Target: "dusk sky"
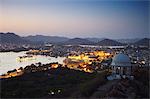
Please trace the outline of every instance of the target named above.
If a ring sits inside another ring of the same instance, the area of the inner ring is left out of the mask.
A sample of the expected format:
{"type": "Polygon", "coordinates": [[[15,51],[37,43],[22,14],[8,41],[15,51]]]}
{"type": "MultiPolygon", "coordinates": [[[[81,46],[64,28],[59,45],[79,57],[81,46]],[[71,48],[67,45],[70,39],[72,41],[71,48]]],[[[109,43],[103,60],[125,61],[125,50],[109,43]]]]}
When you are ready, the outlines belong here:
{"type": "Polygon", "coordinates": [[[150,3],[146,0],[142,1],[130,0],[125,2],[124,0],[108,0],[104,1],[100,0],[0,0],[0,32],[13,32],[21,36],[34,35],[38,34],[43,35],[55,36],[76,37],[93,37],[104,38],[102,37],[111,38],[135,38],[148,37],[149,31],[149,8],[150,3]]]}

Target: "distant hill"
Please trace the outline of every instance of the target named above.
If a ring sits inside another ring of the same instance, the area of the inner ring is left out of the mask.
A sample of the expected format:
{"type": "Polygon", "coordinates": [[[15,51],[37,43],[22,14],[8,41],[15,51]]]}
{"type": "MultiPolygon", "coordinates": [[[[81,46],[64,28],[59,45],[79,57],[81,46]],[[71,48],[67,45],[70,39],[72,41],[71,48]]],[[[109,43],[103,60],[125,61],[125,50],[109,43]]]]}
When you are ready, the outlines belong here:
{"type": "Polygon", "coordinates": [[[134,45],[137,45],[148,46],[150,45],[150,39],[148,38],[144,38],[134,43],[134,45]]]}
{"type": "Polygon", "coordinates": [[[96,42],[98,42],[105,39],[106,38],[84,38],[86,39],[92,42],[98,43],[96,42]]]}
{"type": "MultiPolygon", "coordinates": [[[[134,43],[139,40],[141,39],[139,38],[134,38],[132,39],[112,39],[114,40],[121,43],[129,44],[134,43]]],[[[108,39],[106,38],[84,38],[88,40],[96,43],[105,39],[108,39]]]]}
{"type": "Polygon", "coordinates": [[[75,38],[71,39],[67,40],[69,41],[63,42],[63,44],[76,45],[90,45],[95,43],[93,42],[92,42],[86,39],[80,38],[75,38]]]}
{"type": "Polygon", "coordinates": [[[121,46],[125,44],[118,42],[114,40],[109,39],[105,39],[101,41],[100,40],[97,44],[96,42],[96,45],[105,46],[121,46]]]}
{"type": "Polygon", "coordinates": [[[0,33],[0,43],[3,44],[7,43],[16,44],[23,44],[32,43],[28,41],[23,39],[23,38],[13,33],[0,33]]]}
{"type": "Polygon", "coordinates": [[[117,41],[121,43],[131,44],[136,42],[141,39],[139,38],[135,38],[133,39],[114,39],[117,41]]]}
{"type": "Polygon", "coordinates": [[[70,40],[66,37],[52,36],[45,36],[41,35],[38,35],[34,36],[30,36],[24,37],[24,39],[36,42],[41,42],[54,43],[64,42],[68,40],[70,40]]]}
{"type": "Polygon", "coordinates": [[[129,44],[138,45],[149,46],[150,39],[146,38],[142,39],[134,38],[136,39],[115,39],[115,40],[103,38],[76,38],[70,39],[66,37],[54,36],[49,36],[37,35],[33,36],[21,37],[15,34],[16,33],[11,33],[7,32],[9,33],[0,33],[0,44],[8,43],[21,44],[43,44],[44,42],[56,44],[62,44],[79,45],[90,45],[94,44],[102,46],[118,46],[126,44],[124,43],[129,44]]]}

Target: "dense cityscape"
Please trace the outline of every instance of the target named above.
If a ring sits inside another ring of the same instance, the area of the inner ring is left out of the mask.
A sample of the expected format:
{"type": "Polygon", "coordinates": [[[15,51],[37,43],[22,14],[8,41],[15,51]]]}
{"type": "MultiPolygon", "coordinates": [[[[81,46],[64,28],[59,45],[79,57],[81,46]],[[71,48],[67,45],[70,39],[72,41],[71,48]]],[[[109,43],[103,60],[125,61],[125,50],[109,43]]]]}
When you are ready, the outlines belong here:
{"type": "MultiPolygon", "coordinates": [[[[62,64],[56,62],[44,64],[40,62],[26,66],[26,67],[15,68],[0,76],[2,85],[3,84],[1,93],[2,97],[8,97],[6,98],[13,97],[15,98],[20,97],[42,97],[47,98],[52,97],[50,98],[67,97],[75,97],[82,98],[80,97],[95,98],[113,97],[128,98],[145,98],[149,97],[149,64],[150,60],[149,59],[149,38],[145,38],[130,44],[126,44],[116,45],[117,40],[114,45],[107,39],[100,41],[105,42],[106,46],[96,45],[95,44],[91,45],[85,45],[87,44],[82,45],[82,42],[76,42],[77,39],[74,39],[74,44],[70,44],[68,45],[64,44],[44,43],[40,45],[40,46],[32,43],[28,44],[28,48],[27,46],[15,43],[10,46],[6,46],[11,43],[1,43],[1,52],[13,51],[17,53],[21,51],[26,51],[25,56],[19,56],[15,59],[19,62],[27,62],[32,60],[36,60],[35,56],[39,55],[49,57],[65,57],[62,64]],[[40,89],[36,89],[34,88],[30,91],[35,90],[35,93],[27,96],[28,92],[24,90],[24,93],[20,92],[22,90],[21,86],[33,86],[32,83],[36,85],[35,81],[39,81],[42,79],[46,79],[40,84],[52,83],[46,88],[50,88],[50,93],[48,89],[43,90],[43,87],[38,85],[40,89]],[[37,94],[36,90],[42,91],[41,96],[35,95],[33,94],[37,94]],[[60,88],[56,88],[58,86],[55,80],[51,80],[56,78],[60,85],[61,84],[60,88]],[[22,84],[14,90],[14,84],[22,84]],[[67,86],[67,83],[71,84],[67,87],[72,87],[74,88],[66,90],[67,86]],[[139,86],[143,86],[143,88],[135,89],[139,86]],[[26,83],[21,83],[23,78],[26,83]],[[63,79],[68,79],[65,82],[61,81],[63,79]],[[131,89],[126,89],[126,86],[131,87],[131,89]],[[130,70],[124,67],[130,67],[130,70]],[[117,85],[120,85],[119,90],[117,86],[117,85]],[[57,85],[51,87],[55,83],[57,85]],[[70,94],[70,90],[74,91],[70,94]],[[140,90],[140,93],[136,91],[136,90],[140,90]],[[134,83],[138,85],[133,86],[134,83]],[[80,87],[76,89],[75,86],[80,87]],[[60,80],[59,77],[59,76],[62,76],[60,80]],[[72,82],[77,81],[75,84],[72,82]],[[87,85],[90,84],[91,88],[87,85]],[[80,92],[81,89],[84,92],[80,92]],[[67,78],[65,75],[68,75],[67,78]],[[87,90],[86,87],[89,87],[87,90]],[[128,58],[129,60],[125,59],[128,58]]],[[[6,33],[9,35],[10,33],[6,33]]]]}
{"type": "Polygon", "coordinates": [[[150,97],[150,54],[150,29],[149,25],[150,19],[149,14],[150,0],[0,0],[0,99],[10,98],[11,99],[28,99],[32,98],[47,99],[55,99],[59,98],[70,99],[75,98],[84,99],[120,99],[124,98],[131,99],[149,99],[150,97]]]}

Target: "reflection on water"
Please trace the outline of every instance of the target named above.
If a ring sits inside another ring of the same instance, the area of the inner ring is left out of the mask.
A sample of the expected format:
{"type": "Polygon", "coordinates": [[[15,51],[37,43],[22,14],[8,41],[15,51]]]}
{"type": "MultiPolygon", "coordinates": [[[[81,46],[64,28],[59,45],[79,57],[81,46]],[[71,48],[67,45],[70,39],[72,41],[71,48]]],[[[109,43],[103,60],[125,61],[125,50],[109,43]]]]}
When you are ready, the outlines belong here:
{"type": "Polygon", "coordinates": [[[23,56],[27,55],[25,54],[26,52],[24,51],[22,52],[16,52],[18,53],[14,52],[0,52],[0,75],[7,72],[7,71],[15,69],[20,67],[24,67],[33,63],[34,64],[40,62],[43,64],[54,62],[58,62],[62,64],[64,59],[64,57],[60,57],[56,58],[54,57],[44,56],[36,55],[38,56],[34,56],[33,55],[34,59],[27,59],[22,61],[18,61],[17,59],[19,56],[23,56]]]}

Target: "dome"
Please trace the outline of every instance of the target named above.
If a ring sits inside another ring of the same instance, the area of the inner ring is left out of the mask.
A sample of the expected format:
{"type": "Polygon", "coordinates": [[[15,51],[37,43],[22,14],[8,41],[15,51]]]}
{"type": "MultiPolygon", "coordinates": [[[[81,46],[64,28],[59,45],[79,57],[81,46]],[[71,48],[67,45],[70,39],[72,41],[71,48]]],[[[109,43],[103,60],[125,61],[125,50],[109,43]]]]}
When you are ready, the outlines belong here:
{"type": "Polygon", "coordinates": [[[113,58],[111,65],[114,66],[131,66],[131,62],[129,57],[126,55],[122,53],[118,53],[120,54],[115,55],[113,58]]]}

